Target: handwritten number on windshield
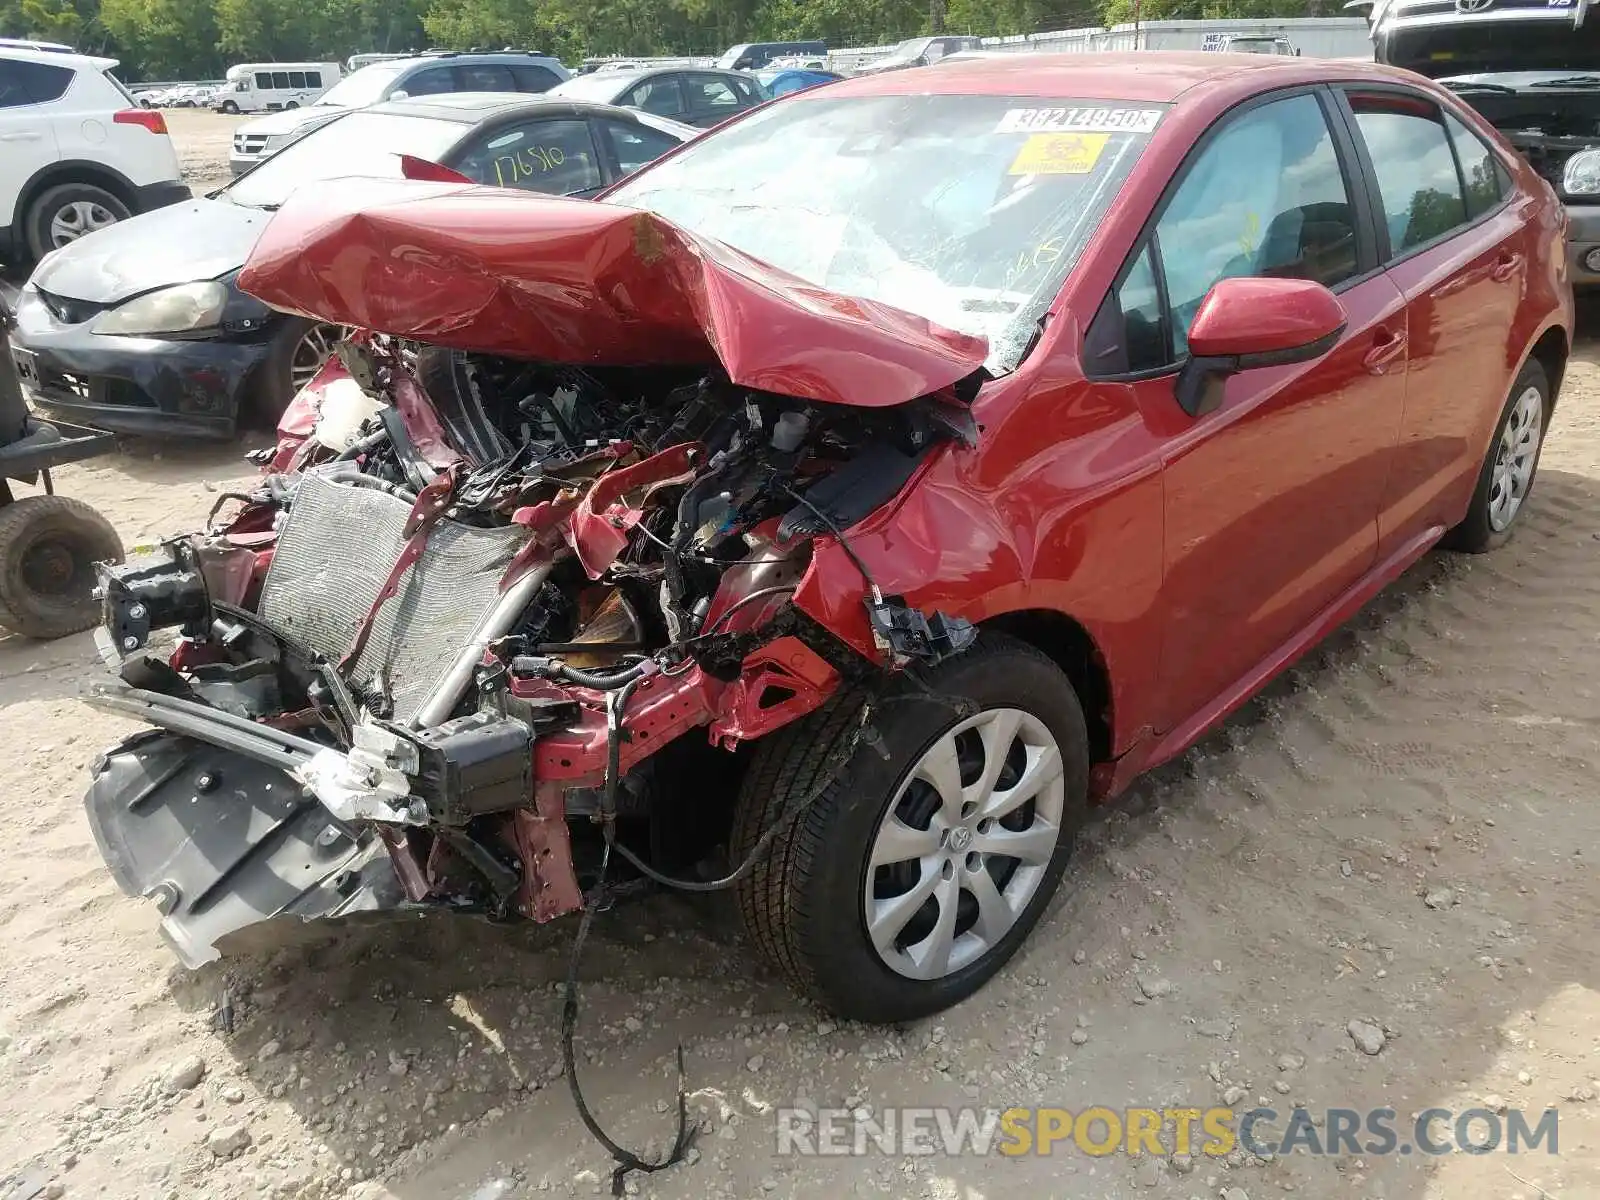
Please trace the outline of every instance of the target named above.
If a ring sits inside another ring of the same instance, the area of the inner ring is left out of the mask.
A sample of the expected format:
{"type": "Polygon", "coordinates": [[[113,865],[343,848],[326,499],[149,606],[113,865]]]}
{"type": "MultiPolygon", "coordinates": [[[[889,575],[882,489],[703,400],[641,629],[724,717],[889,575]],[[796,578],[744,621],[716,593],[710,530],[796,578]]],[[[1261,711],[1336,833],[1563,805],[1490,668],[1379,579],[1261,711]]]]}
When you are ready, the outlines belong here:
{"type": "Polygon", "coordinates": [[[498,186],[513,186],[523,179],[534,178],[564,164],[565,158],[564,152],[558,147],[533,146],[518,150],[512,154],[499,156],[493,161],[498,186]]]}
{"type": "Polygon", "coordinates": [[[1016,280],[1025,276],[1030,272],[1055,264],[1061,257],[1065,249],[1063,239],[1059,237],[1052,237],[1039,242],[1033,247],[1023,249],[1008,267],[1006,274],[1006,283],[1008,287],[1016,280]]]}

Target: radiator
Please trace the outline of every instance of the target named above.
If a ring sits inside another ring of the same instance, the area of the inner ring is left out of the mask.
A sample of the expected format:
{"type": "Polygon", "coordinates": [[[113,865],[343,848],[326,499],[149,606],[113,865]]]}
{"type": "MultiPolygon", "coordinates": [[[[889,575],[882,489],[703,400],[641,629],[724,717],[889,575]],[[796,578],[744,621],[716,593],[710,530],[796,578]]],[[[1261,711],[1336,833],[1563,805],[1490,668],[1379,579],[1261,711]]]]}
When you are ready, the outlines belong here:
{"type": "MultiPolygon", "coordinates": [[[[404,548],[403,528],[410,511],[410,504],[382,491],[329,481],[312,472],[302,477],[280,536],[257,610],[300,645],[337,662],[348,652],[358,628],[404,548]]],[[[516,527],[483,529],[440,519],[429,535],[424,553],[401,580],[398,592],[381,608],[368,641],[348,674],[352,684],[368,693],[376,686],[393,701],[393,719],[403,722],[415,711],[485,619],[499,594],[498,581],[527,533],[516,527]]]]}

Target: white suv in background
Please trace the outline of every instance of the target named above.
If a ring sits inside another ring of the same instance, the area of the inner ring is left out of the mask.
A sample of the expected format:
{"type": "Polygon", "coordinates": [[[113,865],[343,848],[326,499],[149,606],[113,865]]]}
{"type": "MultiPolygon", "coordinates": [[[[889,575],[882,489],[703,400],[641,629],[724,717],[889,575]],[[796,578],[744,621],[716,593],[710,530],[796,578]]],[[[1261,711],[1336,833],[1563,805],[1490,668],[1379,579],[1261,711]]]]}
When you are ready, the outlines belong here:
{"type": "Polygon", "coordinates": [[[189,198],[189,188],[180,182],[179,163],[161,113],[141,107],[110,73],[117,60],[61,52],[0,45],[0,257],[27,263],[94,230],[127,217],[189,198]]]}

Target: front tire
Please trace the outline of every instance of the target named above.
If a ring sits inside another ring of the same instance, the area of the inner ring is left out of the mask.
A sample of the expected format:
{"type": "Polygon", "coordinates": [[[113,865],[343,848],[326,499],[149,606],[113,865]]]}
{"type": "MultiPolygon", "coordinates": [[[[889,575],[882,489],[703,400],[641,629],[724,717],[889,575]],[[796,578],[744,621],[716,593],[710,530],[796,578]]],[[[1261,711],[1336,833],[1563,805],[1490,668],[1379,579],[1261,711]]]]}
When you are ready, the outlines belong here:
{"type": "Polygon", "coordinates": [[[1088,744],[1082,708],[1069,680],[1044,654],[1012,638],[985,633],[974,648],[925,673],[932,694],[970,700],[974,713],[907,690],[877,708],[871,719],[887,757],[859,744],[840,769],[837,762],[855,734],[865,694],[844,690],[820,710],[760,743],[738,798],[731,841],[733,861],[742,861],[778,814],[838,770],[817,799],[784,831],[736,893],[741,916],[756,946],[799,991],[842,1018],[892,1024],[928,1016],[956,1004],[981,988],[1014,954],[1051,900],[1087,812],[1088,744]]]}
{"type": "Polygon", "coordinates": [[[220,112],[226,115],[238,115],[240,111],[239,106],[233,101],[229,100],[222,103],[220,107],[220,112]]]}
{"type": "Polygon", "coordinates": [[[94,563],[123,560],[124,550],[117,532],[96,510],[79,500],[54,495],[27,497],[0,508],[0,623],[26,637],[44,640],[61,637],[92,627],[100,620],[100,607],[92,595],[95,584],[94,563]]]}
{"type": "Polygon", "coordinates": [[[1470,553],[1481,553],[1496,549],[1508,541],[1531,493],[1553,404],[1548,377],[1541,363],[1531,359],[1519,374],[1509,393],[1480,472],[1466,517],[1446,536],[1447,547],[1470,553]]]}
{"type": "Polygon", "coordinates": [[[274,428],[294,396],[315,377],[344,334],[343,327],[292,316],[284,318],[281,328],[273,336],[267,358],[258,371],[251,417],[270,429],[274,428]]]}

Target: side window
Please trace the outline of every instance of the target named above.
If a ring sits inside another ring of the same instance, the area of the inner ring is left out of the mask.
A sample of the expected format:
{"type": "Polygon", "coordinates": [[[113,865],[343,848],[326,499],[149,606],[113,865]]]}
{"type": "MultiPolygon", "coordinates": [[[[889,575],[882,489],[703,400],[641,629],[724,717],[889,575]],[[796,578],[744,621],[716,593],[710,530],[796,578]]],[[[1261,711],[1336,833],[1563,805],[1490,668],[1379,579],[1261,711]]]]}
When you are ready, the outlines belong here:
{"type": "Polygon", "coordinates": [[[273,89],[287,89],[289,86],[289,76],[287,72],[273,72],[270,77],[273,89]]]}
{"type": "Polygon", "coordinates": [[[1084,367],[1089,378],[1124,374],[1160,368],[1169,362],[1163,309],[1152,262],[1154,242],[1146,245],[1128,267],[1123,281],[1110,292],[1086,334],[1084,349],[1084,367]]]}
{"type": "Polygon", "coordinates": [[[272,87],[272,77],[269,73],[261,72],[255,73],[255,85],[258,90],[270,90],[272,87]]]}
{"type": "Polygon", "coordinates": [[[289,79],[290,86],[295,89],[304,89],[306,86],[306,76],[304,72],[289,72],[289,79]]]}
{"type": "Polygon", "coordinates": [[[510,68],[518,91],[530,93],[542,93],[555,86],[559,81],[555,73],[544,67],[535,65],[517,65],[510,68]]]}
{"type": "Polygon", "coordinates": [[[462,83],[460,90],[472,92],[507,92],[516,90],[512,75],[506,67],[494,64],[475,64],[459,67],[462,83]]]}
{"type": "Polygon", "coordinates": [[[724,112],[731,114],[740,107],[739,99],[726,80],[716,76],[690,74],[686,77],[689,110],[699,113],[707,112],[711,113],[724,112]]]}
{"type": "Polygon", "coordinates": [[[603,182],[588,124],[581,120],[537,120],[515,125],[498,127],[474,140],[469,149],[451,165],[456,170],[481,183],[562,196],[598,188],[603,182]]]}
{"type": "Polygon", "coordinates": [[[651,78],[637,85],[626,94],[621,102],[624,106],[635,107],[653,114],[668,117],[681,117],[684,112],[684,103],[678,77],[673,74],[651,78]]]}
{"type": "Polygon", "coordinates": [[[598,124],[610,144],[622,175],[630,174],[678,145],[677,139],[647,126],[600,119],[598,124]]]}
{"type": "Polygon", "coordinates": [[[399,89],[404,91],[410,96],[418,96],[448,93],[456,90],[451,68],[445,67],[436,67],[424,70],[406,78],[400,82],[399,89]]]}
{"type": "Polygon", "coordinates": [[[1455,158],[1439,109],[1425,99],[1394,93],[1352,94],[1349,99],[1372,162],[1388,230],[1391,255],[1398,255],[1443,236],[1467,222],[1467,209],[1455,158]]]}
{"type": "Polygon", "coordinates": [[[73,80],[73,70],[39,63],[0,60],[0,108],[18,107],[54,101],[64,95],[73,80]]]}
{"type": "Polygon", "coordinates": [[[740,78],[731,81],[735,89],[738,93],[741,104],[745,106],[753,106],[763,101],[753,79],[740,78]]]}
{"type": "Polygon", "coordinates": [[[1474,219],[1497,208],[1504,195],[1504,169],[1488,146],[1462,122],[1452,115],[1446,114],[1445,121],[1460,164],[1462,178],[1465,184],[1465,195],[1468,218],[1474,219]]]}
{"type": "Polygon", "coordinates": [[[318,71],[310,71],[305,73],[306,85],[311,88],[318,89],[323,87],[321,73],[318,71]]]}
{"type": "Polygon", "coordinates": [[[1263,104],[1228,122],[1188,166],[1156,227],[1161,266],[1166,286],[1174,360],[1187,354],[1186,332],[1205,295],[1218,280],[1229,277],[1258,276],[1310,279],[1331,287],[1358,272],[1356,220],[1335,147],[1319,100],[1307,94],[1263,104]]]}

